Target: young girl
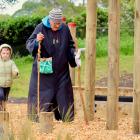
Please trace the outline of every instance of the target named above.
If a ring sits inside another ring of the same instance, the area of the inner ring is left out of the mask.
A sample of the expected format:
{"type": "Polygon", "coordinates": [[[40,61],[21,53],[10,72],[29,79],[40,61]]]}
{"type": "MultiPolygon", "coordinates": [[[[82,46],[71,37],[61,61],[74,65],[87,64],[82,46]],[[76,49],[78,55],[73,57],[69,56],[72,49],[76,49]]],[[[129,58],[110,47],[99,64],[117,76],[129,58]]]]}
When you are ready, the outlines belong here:
{"type": "Polygon", "coordinates": [[[8,99],[8,97],[10,90],[10,88],[12,84],[13,79],[18,77],[19,71],[16,65],[12,59],[11,61],[12,50],[11,46],[7,44],[4,44],[0,45],[0,111],[2,111],[6,110],[5,105],[5,101],[9,100],[8,99]]]}

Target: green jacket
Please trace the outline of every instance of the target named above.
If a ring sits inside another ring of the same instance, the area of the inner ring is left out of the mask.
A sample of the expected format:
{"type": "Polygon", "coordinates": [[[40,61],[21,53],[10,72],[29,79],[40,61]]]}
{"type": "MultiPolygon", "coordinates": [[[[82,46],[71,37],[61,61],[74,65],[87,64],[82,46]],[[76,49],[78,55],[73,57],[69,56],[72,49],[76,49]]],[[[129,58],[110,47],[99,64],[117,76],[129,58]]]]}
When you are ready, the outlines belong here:
{"type": "Polygon", "coordinates": [[[11,60],[5,61],[3,61],[0,57],[0,87],[11,87],[13,79],[18,77],[18,75],[19,71],[15,63],[13,63],[15,62],[11,60]]]}

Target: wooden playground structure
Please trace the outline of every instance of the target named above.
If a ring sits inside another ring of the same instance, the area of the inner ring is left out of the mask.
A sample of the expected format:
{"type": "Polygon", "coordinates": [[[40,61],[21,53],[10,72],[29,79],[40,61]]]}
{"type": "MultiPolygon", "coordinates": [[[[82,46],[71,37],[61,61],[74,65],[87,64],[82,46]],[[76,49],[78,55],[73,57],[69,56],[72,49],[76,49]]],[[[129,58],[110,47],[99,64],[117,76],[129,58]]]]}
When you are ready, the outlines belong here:
{"type": "MultiPolygon", "coordinates": [[[[110,130],[114,130],[118,128],[118,100],[119,94],[118,96],[119,86],[119,57],[120,35],[120,0],[108,0],[109,2],[109,7],[108,14],[109,12],[108,25],[108,78],[108,84],[107,93],[108,91],[107,100],[107,113],[106,128],[110,130]]],[[[95,80],[96,52],[96,33],[97,19],[97,15],[96,10],[97,4],[96,0],[87,0],[87,4],[86,35],[86,44],[85,59],[85,63],[84,82],[85,83],[84,88],[84,97],[87,120],[90,121],[94,119],[94,110],[93,105],[94,107],[95,89],[95,80]]],[[[134,77],[133,98],[133,133],[136,134],[140,134],[140,54],[139,56],[140,48],[140,0],[135,0],[135,36],[134,41],[135,39],[134,50],[134,77]]],[[[72,70],[72,80],[74,80],[74,70],[72,70]]],[[[44,114],[42,118],[44,124],[44,114]]],[[[81,90],[81,86],[80,83],[78,86],[79,86],[81,90]]],[[[76,36],[75,32],[74,34],[73,36],[76,36]]],[[[0,113],[0,117],[1,119],[1,114],[0,113]]],[[[5,120],[8,121],[8,119],[5,120]]]]}
{"type": "MultiPolygon", "coordinates": [[[[113,129],[117,129],[118,127],[118,95],[119,67],[119,57],[120,35],[120,0],[109,0],[109,8],[108,12],[109,16],[108,21],[108,71],[108,86],[107,107],[107,121],[106,128],[110,130],[113,129]]],[[[87,3],[87,13],[86,34],[86,42],[85,63],[85,69],[86,67],[85,76],[85,98],[87,114],[88,116],[88,120],[92,120],[94,116],[94,112],[93,107],[94,103],[95,87],[95,72],[96,40],[96,4],[97,6],[96,0],[88,0],[87,3]]],[[[134,77],[133,98],[133,133],[136,134],[140,134],[140,57],[139,53],[140,49],[140,16],[140,2],[139,0],[135,0],[135,20],[134,18],[135,25],[134,32],[135,30],[134,41],[134,77]]]]}
{"type": "MultiPolygon", "coordinates": [[[[119,57],[120,35],[120,0],[109,0],[108,15],[108,85],[107,92],[108,90],[107,101],[107,119],[106,128],[110,130],[113,130],[118,129],[118,102],[119,94],[118,96],[119,86],[119,57]]],[[[95,89],[95,82],[96,50],[96,33],[97,19],[97,15],[96,10],[97,4],[96,0],[87,0],[87,9],[86,30],[86,42],[85,61],[84,84],[84,93],[86,110],[88,121],[93,120],[94,116],[94,110],[93,105],[94,107],[95,89]]],[[[140,2],[139,0],[135,0],[135,24],[134,49],[134,75],[133,96],[133,133],[136,134],[140,134],[140,57],[139,53],[140,49],[139,43],[140,45],[140,2]]],[[[72,80],[74,84],[74,72],[72,69],[72,80]]]]}

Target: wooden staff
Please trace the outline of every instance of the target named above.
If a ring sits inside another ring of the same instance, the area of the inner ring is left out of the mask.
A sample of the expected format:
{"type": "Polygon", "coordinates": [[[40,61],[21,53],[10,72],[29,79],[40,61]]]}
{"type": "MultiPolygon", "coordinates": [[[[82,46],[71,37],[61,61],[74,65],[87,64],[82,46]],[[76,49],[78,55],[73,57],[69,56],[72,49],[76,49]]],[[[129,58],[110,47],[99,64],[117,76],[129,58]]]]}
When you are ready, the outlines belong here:
{"type": "Polygon", "coordinates": [[[38,73],[37,82],[37,113],[39,116],[40,110],[40,52],[41,46],[41,42],[39,42],[38,46],[39,44],[38,48],[37,59],[37,69],[38,73]]]}
{"type": "Polygon", "coordinates": [[[6,111],[6,107],[7,101],[3,101],[3,111],[6,111]]]}
{"type": "Polygon", "coordinates": [[[79,92],[82,104],[84,116],[84,118],[86,125],[90,124],[88,122],[86,110],[83,96],[82,92],[81,83],[81,76],[80,78],[81,74],[81,69],[79,65],[78,70],[78,82],[79,92]]]}

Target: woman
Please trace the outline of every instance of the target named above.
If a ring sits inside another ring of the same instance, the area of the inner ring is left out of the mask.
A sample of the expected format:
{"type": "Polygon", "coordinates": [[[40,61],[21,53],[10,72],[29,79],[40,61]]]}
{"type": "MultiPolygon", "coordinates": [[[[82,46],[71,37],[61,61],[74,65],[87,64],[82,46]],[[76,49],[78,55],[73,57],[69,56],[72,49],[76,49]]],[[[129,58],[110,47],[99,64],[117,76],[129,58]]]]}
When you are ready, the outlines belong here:
{"type": "Polygon", "coordinates": [[[55,110],[57,105],[59,106],[58,107],[55,113],[56,117],[56,119],[61,119],[64,121],[72,121],[74,118],[74,105],[73,92],[72,85],[70,77],[69,68],[69,63],[72,67],[76,67],[77,65],[75,61],[75,49],[73,40],[69,29],[67,25],[62,23],[62,12],[60,9],[54,8],[49,12],[49,16],[45,17],[42,21],[35,29],[32,34],[27,41],[27,46],[26,46],[30,53],[33,55],[34,59],[30,83],[28,101],[28,112],[29,114],[36,113],[37,111],[37,55],[38,45],[40,41],[41,43],[41,58],[52,58],[52,66],[53,72],[49,74],[40,74],[40,110],[43,111],[50,112],[48,111],[53,111],[55,110]]]}

